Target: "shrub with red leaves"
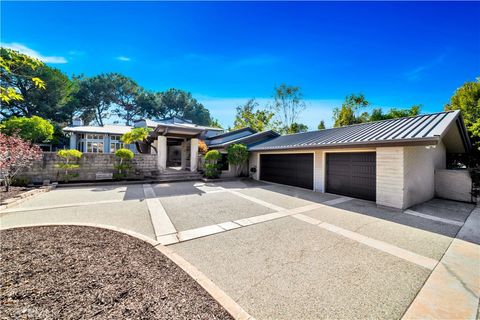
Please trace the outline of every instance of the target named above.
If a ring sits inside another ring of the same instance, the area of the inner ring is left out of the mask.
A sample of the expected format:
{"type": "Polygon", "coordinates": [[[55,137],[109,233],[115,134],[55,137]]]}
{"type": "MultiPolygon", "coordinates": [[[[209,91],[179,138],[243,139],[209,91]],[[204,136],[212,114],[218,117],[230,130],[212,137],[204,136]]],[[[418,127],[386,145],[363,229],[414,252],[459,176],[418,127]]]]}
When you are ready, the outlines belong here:
{"type": "Polygon", "coordinates": [[[34,162],[42,157],[41,149],[36,145],[32,145],[31,143],[24,140],[15,135],[10,136],[0,133],[0,178],[4,179],[7,193],[9,191],[9,187],[14,177],[22,170],[31,166],[34,162]]]}

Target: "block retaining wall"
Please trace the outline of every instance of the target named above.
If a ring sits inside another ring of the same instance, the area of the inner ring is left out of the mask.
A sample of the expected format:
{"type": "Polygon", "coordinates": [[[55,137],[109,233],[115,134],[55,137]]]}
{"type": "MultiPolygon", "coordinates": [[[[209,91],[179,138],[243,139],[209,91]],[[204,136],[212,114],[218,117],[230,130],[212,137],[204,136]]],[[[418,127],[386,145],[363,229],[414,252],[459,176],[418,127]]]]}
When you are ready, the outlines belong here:
{"type": "MultiPolygon", "coordinates": [[[[91,181],[96,180],[97,173],[116,173],[114,166],[118,161],[114,154],[104,154],[84,153],[82,158],[75,162],[81,166],[78,169],[70,170],[69,173],[78,173],[79,176],[71,179],[71,181],[91,181]]],[[[56,167],[59,164],[63,163],[63,160],[57,156],[55,152],[44,152],[42,159],[36,162],[32,167],[18,175],[19,178],[26,178],[30,180],[34,183],[40,183],[45,180],[56,181],[63,181],[64,170],[56,167]]],[[[135,157],[130,162],[132,166],[128,178],[136,178],[140,179],[151,174],[157,170],[157,156],[154,154],[135,154],[135,157]]]]}

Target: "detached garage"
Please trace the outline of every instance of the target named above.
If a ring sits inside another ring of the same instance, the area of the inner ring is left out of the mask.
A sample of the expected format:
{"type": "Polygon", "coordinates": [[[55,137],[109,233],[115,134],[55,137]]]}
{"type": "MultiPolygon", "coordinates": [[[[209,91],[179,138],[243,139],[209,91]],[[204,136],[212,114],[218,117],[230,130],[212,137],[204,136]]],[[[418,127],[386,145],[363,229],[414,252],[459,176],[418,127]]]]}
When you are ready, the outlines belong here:
{"type": "Polygon", "coordinates": [[[343,127],[277,137],[250,147],[249,166],[255,179],[310,189],[320,192],[326,192],[374,201],[381,205],[402,209],[434,198],[435,170],[446,168],[446,153],[462,153],[470,151],[470,142],[459,110],[411,117],[386,120],[343,127]]]}

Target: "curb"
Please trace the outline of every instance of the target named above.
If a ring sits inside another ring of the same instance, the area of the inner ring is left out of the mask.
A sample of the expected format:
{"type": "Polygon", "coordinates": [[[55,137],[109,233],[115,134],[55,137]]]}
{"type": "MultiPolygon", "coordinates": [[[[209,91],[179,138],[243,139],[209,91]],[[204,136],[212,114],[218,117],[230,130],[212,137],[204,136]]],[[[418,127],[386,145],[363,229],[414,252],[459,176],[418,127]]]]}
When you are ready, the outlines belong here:
{"type": "Polygon", "coordinates": [[[12,229],[45,226],[79,226],[100,228],[123,233],[148,243],[178,266],[192,278],[218,303],[236,320],[256,320],[250,315],[246,311],[204,274],[194,266],[180,256],[171,249],[164,246],[157,241],[142,234],[113,226],[91,223],[73,223],[67,222],[65,223],[52,223],[28,224],[5,228],[0,227],[0,231],[12,229]]]}
{"type": "Polygon", "coordinates": [[[8,199],[4,200],[4,204],[0,205],[0,212],[5,209],[14,207],[25,201],[30,198],[38,194],[48,192],[56,188],[55,187],[54,185],[49,185],[51,186],[42,187],[28,191],[18,195],[13,198],[8,199]]]}

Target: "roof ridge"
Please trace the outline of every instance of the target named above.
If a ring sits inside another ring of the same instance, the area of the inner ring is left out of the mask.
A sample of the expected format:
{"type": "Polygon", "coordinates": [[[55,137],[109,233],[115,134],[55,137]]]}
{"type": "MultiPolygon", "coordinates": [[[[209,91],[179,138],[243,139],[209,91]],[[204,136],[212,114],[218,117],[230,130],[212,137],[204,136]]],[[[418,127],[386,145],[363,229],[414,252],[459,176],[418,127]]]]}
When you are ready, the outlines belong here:
{"type": "Polygon", "coordinates": [[[435,115],[445,113],[452,113],[457,111],[459,110],[450,110],[446,111],[442,111],[431,113],[420,114],[413,116],[386,119],[373,121],[359,123],[348,125],[323,129],[304,132],[302,132],[287,134],[281,135],[284,136],[290,136],[300,134],[311,133],[329,130],[336,129],[352,127],[375,123],[393,121],[398,121],[402,119],[405,119],[419,117],[435,115]]]}

